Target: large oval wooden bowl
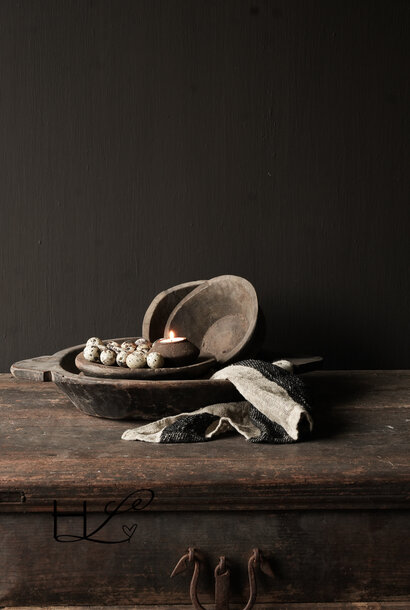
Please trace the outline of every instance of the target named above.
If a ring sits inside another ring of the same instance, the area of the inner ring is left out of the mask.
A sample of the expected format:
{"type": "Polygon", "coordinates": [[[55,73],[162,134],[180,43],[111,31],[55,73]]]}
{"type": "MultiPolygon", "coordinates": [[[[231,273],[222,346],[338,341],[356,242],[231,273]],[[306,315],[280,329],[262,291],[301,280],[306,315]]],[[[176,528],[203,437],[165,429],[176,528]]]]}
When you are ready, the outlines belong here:
{"type": "Polygon", "coordinates": [[[220,363],[226,363],[238,357],[250,342],[254,334],[258,318],[258,301],[255,289],[252,284],[243,278],[232,275],[223,275],[202,283],[179,302],[169,316],[165,329],[165,337],[171,329],[178,336],[185,336],[200,349],[201,355],[213,357],[220,363]]]}
{"type": "MultiPolygon", "coordinates": [[[[205,406],[221,402],[231,402],[243,399],[231,382],[224,380],[203,379],[162,381],[158,380],[144,380],[106,379],[84,376],[75,366],[75,357],[85,348],[83,344],[64,349],[51,356],[43,356],[17,362],[11,366],[11,373],[18,379],[43,382],[54,382],[79,410],[89,415],[112,419],[130,419],[153,420],[183,412],[190,412],[205,406]]],[[[288,358],[294,365],[295,372],[307,372],[321,366],[323,358],[317,357],[311,358],[288,358]]]]}
{"type": "Polygon", "coordinates": [[[14,363],[11,368],[11,372],[16,378],[34,381],[53,381],[79,410],[89,415],[112,419],[124,419],[128,418],[148,420],[153,420],[183,412],[189,412],[208,405],[220,402],[229,402],[242,399],[230,381],[205,379],[159,380],[106,379],[86,376],[78,370],[75,364],[76,357],[85,348],[83,344],[64,349],[51,356],[43,356],[14,363]]]}

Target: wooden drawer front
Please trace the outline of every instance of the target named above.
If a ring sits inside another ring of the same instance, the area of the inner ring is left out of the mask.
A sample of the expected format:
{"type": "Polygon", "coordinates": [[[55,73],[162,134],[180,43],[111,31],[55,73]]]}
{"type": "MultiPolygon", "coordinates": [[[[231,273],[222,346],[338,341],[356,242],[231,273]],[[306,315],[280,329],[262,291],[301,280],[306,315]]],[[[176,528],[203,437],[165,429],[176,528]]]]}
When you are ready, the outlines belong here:
{"type": "MultiPolygon", "coordinates": [[[[189,545],[202,550],[205,557],[199,580],[199,597],[205,604],[213,601],[213,571],[221,554],[227,557],[231,570],[232,602],[246,602],[248,590],[246,567],[252,548],[257,547],[269,558],[276,577],[273,581],[263,575],[258,575],[258,602],[312,602],[394,600],[410,599],[410,554],[407,536],[409,528],[409,511],[292,511],[287,512],[188,512],[170,513],[142,512],[136,515],[118,515],[99,533],[106,541],[124,538],[123,525],[130,527],[137,522],[137,528],[129,543],[99,544],[83,540],[71,543],[56,542],[53,537],[53,516],[47,513],[13,514],[3,513],[0,517],[0,604],[4,606],[54,604],[180,604],[189,603],[188,590],[192,573],[190,569],[171,580],[169,576],[177,561],[189,545]]],[[[59,526],[60,533],[81,533],[81,519],[65,516],[59,526]]],[[[98,526],[105,516],[96,513],[88,516],[88,531],[98,526]]]]}

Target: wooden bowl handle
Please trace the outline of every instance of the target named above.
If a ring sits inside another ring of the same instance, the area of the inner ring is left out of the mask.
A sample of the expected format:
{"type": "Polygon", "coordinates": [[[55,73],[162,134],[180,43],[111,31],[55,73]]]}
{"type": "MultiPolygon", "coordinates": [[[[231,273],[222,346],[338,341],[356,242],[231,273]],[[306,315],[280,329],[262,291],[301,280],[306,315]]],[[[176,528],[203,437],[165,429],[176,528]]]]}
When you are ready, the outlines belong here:
{"type": "Polygon", "coordinates": [[[317,370],[322,368],[323,364],[323,357],[319,356],[314,356],[310,357],[304,357],[302,358],[298,357],[292,358],[294,357],[284,358],[293,364],[293,371],[295,374],[299,374],[317,370]]]}
{"type": "Polygon", "coordinates": [[[59,366],[59,358],[54,355],[49,356],[41,356],[16,362],[11,366],[10,371],[15,378],[28,380],[46,382],[53,381],[53,371],[55,367],[59,366]]]}

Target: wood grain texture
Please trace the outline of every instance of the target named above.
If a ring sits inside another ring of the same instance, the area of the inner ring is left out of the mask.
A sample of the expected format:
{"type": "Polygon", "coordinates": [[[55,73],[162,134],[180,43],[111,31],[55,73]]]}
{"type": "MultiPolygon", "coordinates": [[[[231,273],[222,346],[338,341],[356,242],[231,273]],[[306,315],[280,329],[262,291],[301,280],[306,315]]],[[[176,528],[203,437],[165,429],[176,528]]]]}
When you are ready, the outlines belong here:
{"type": "MultiPolygon", "coordinates": [[[[187,512],[182,513],[144,512],[116,516],[96,537],[111,541],[123,537],[122,525],[136,523],[137,529],[129,544],[95,544],[84,541],[72,544],[57,543],[53,538],[53,518],[48,513],[0,514],[1,548],[0,601],[3,605],[54,604],[101,604],[188,603],[192,568],[172,579],[169,574],[189,545],[200,551],[202,557],[198,587],[199,597],[205,603],[212,603],[214,591],[213,572],[221,554],[225,555],[231,571],[230,600],[244,605],[248,597],[247,561],[254,547],[258,547],[269,561],[275,575],[274,580],[257,573],[259,602],[358,602],[373,599],[387,602],[410,601],[410,550],[406,535],[410,511],[371,511],[291,510],[287,511],[187,512]]],[[[59,524],[59,532],[82,533],[82,523],[78,518],[66,517],[59,524]]],[[[100,525],[106,515],[93,513],[88,520],[89,531],[100,525]]]]}
{"type": "Polygon", "coordinates": [[[409,310],[407,261],[408,256],[409,130],[409,3],[404,1],[252,0],[197,1],[185,0],[2,0],[0,7],[0,128],[1,248],[0,299],[1,339],[0,370],[7,371],[12,362],[77,344],[96,334],[103,337],[139,334],[145,309],[158,292],[181,282],[228,273],[244,276],[255,285],[267,322],[267,344],[279,352],[324,354],[328,368],[402,368],[410,366],[404,334],[409,310]]]}
{"type": "Polygon", "coordinates": [[[273,569],[275,580],[258,577],[259,609],[281,607],[314,610],[403,610],[410,599],[410,551],[406,535],[410,512],[410,466],[407,458],[410,420],[409,371],[308,373],[305,377],[315,409],[316,432],[311,442],[286,446],[254,446],[232,437],[205,444],[160,446],[120,442],[120,422],[104,421],[77,413],[52,383],[24,382],[0,375],[0,418],[3,436],[0,457],[0,605],[15,607],[50,604],[156,605],[180,609],[187,603],[190,572],[171,580],[169,576],[179,557],[190,546],[200,549],[203,560],[199,589],[202,601],[210,604],[213,598],[213,570],[221,554],[227,557],[231,571],[231,600],[242,607],[248,595],[246,564],[252,548],[259,547],[273,569]],[[94,544],[82,540],[71,546],[53,540],[52,499],[58,500],[59,533],[83,534],[83,522],[74,516],[63,516],[64,509],[81,511],[83,499],[88,501],[87,533],[96,529],[108,515],[102,511],[110,500],[118,501],[137,488],[152,488],[157,495],[146,510],[117,514],[95,537],[108,541],[119,540],[135,524],[135,535],[129,544],[94,544]]]}
{"type": "Polygon", "coordinates": [[[0,376],[0,414],[2,425],[0,464],[0,511],[51,511],[53,498],[59,500],[62,506],[68,506],[80,498],[89,500],[89,510],[101,510],[109,499],[120,500],[135,489],[143,487],[153,489],[156,497],[148,510],[270,510],[284,508],[397,508],[410,506],[410,467],[408,456],[410,425],[410,371],[374,372],[314,372],[305,376],[315,410],[315,435],[309,442],[282,446],[249,444],[237,436],[230,436],[207,443],[172,445],[158,445],[120,441],[122,432],[136,422],[102,420],[81,414],[51,383],[20,382],[7,375],[0,376]]]}
{"type": "MultiPolygon", "coordinates": [[[[392,602],[388,602],[340,603],[329,603],[277,604],[272,602],[268,605],[255,603],[254,609],[257,610],[408,610],[408,602],[392,602]]],[[[20,606],[18,610],[129,610],[129,606],[25,606],[27,607],[20,606]]],[[[192,610],[192,605],[179,605],[146,605],[138,606],[138,610],[192,610]]],[[[243,610],[243,604],[231,604],[231,610],[243,610]]],[[[214,605],[204,604],[205,610],[214,610],[214,605]]],[[[9,606],[4,608],[4,610],[16,610],[9,606]]]]}

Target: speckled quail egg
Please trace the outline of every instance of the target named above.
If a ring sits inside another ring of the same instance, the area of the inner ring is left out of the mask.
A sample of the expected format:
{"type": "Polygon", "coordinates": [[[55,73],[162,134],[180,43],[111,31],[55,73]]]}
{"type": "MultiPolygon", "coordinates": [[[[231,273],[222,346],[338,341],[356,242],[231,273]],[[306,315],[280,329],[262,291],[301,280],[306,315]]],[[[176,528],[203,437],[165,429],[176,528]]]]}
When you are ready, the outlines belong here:
{"type": "Polygon", "coordinates": [[[83,353],[84,357],[87,361],[92,362],[97,362],[99,361],[100,351],[95,345],[88,345],[84,348],[83,353]]]}
{"type": "Polygon", "coordinates": [[[150,341],[142,337],[135,340],[135,344],[137,347],[140,346],[147,346],[151,347],[152,345],[150,341]]]}
{"type": "Polygon", "coordinates": [[[119,343],[115,341],[111,341],[109,342],[108,342],[106,347],[109,349],[110,349],[117,353],[122,350],[119,343]]]}
{"type": "Polygon", "coordinates": [[[129,354],[125,351],[121,350],[117,355],[116,357],[116,361],[118,365],[118,366],[125,367],[127,366],[126,361],[127,357],[129,354]]]}
{"type": "Polygon", "coordinates": [[[100,338],[96,337],[92,337],[87,340],[86,346],[97,346],[100,344],[102,344],[102,340],[100,338]]]}
{"type": "Polygon", "coordinates": [[[144,346],[138,346],[135,351],[139,353],[144,354],[146,356],[147,356],[150,350],[148,347],[144,346]]]}
{"type": "Polygon", "coordinates": [[[150,352],[147,357],[147,364],[151,369],[155,369],[164,367],[164,357],[158,352],[153,351],[155,352],[150,352]]]}
{"type": "Polygon", "coordinates": [[[114,365],[116,361],[116,355],[114,351],[109,349],[105,349],[101,351],[100,356],[100,360],[103,365],[110,366],[114,365]]]}
{"type": "Polygon", "coordinates": [[[150,342],[147,342],[143,343],[138,343],[140,344],[136,345],[136,349],[137,351],[141,351],[147,353],[149,352],[152,347],[152,345],[150,342]]]}
{"type": "Polygon", "coordinates": [[[135,344],[133,342],[129,341],[124,341],[121,345],[121,349],[129,353],[133,352],[136,348],[135,344]]]}
{"type": "Polygon", "coordinates": [[[145,367],[147,361],[146,357],[144,353],[137,351],[135,351],[127,355],[126,362],[127,366],[132,369],[137,368],[141,368],[145,367]]]}

